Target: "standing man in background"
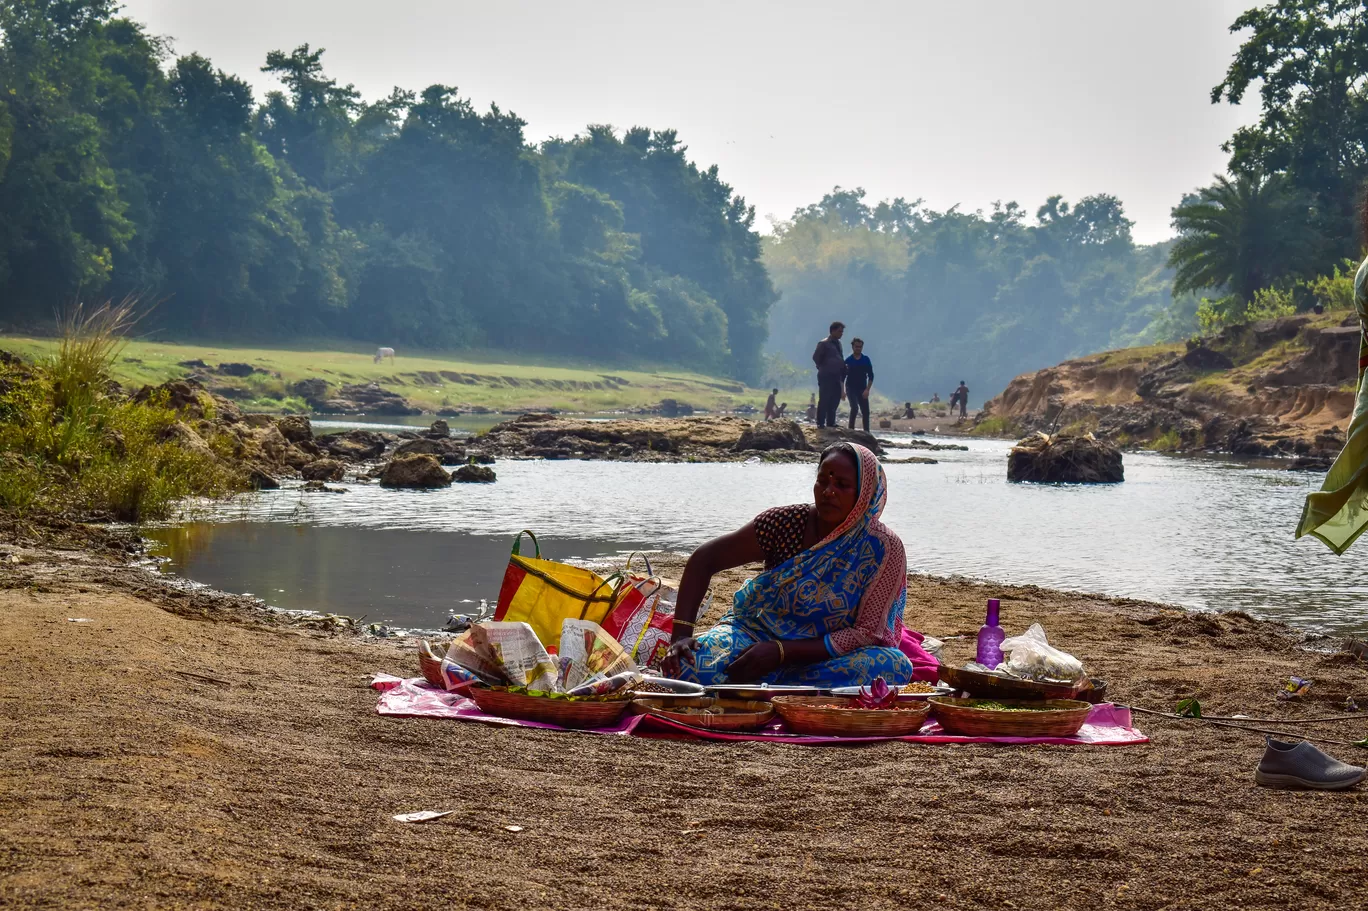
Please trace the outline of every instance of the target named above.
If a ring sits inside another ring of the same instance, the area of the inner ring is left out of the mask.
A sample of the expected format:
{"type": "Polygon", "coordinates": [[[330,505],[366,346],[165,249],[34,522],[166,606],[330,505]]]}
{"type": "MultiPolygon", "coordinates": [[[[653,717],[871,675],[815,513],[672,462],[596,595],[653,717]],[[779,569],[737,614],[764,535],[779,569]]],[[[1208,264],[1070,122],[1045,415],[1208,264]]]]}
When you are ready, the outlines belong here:
{"type": "Polygon", "coordinates": [[[863,354],[863,340],[857,337],[851,342],[852,355],[845,360],[846,370],[845,389],[850,405],[849,428],[854,429],[857,410],[862,413],[863,429],[867,434],[870,430],[870,419],[869,396],[872,389],[874,375],[871,359],[863,354]]]}
{"type": "Polygon", "coordinates": [[[817,343],[812,362],[816,365],[819,391],[817,413],[818,428],[835,426],[837,409],[842,395],[843,380],[846,372],[846,364],[840,340],[844,330],[844,324],[838,321],[831,323],[828,336],[817,343]]]}
{"type": "Polygon", "coordinates": [[[969,393],[969,389],[962,379],[958,387],[955,391],[955,395],[958,397],[958,402],[960,413],[960,418],[967,418],[967,401],[969,393]]]}

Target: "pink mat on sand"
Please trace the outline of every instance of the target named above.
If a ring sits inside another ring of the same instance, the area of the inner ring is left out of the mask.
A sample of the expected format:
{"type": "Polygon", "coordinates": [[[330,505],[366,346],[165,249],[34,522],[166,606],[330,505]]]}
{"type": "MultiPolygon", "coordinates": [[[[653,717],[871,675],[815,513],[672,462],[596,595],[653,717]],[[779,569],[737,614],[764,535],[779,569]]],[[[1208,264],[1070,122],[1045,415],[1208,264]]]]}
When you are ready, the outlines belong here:
{"type": "MultiPolygon", "coordinates": [[[[900,737],[832,737],[797,735],[788,732],[778,719],[764,729],[750,734],[706,731],[653,716],[627,714],[614,726],[589,730],[582,733],[648,736],[668,736],[727,741],[767,741],[807,745],[846,744],[898,740],[920,743],[1066,744],[1100,746],[1114,746],[1147,743],[1149,738],[1133,727],[1130,710],[1106,702],[1094,707],[1083,727],[1072,737],[976,737],[945,734],[934,720],[929,720],[918,734],[900,737]]],[[[471,699],[433,687],[421,678],[405,679],[378,673],[370,685],[381,692],[376,711],[382,715],[452,719],[520,727],[554,730],[574,730],[550,724],[491,716],[481,711],[471,699]]]]}

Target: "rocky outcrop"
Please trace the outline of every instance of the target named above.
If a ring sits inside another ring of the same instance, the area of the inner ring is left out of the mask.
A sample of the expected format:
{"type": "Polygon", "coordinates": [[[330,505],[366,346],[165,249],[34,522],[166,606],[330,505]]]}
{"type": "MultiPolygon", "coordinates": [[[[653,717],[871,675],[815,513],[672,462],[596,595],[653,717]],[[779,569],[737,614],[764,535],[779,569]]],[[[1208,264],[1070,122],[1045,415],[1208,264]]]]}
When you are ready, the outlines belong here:
{"type": "Polygon", "coordinates": [[[755,422],[735,416],[699,416],[687,418],[598,421],[565,418],[538,412],[504,422],[469,443],[468,456],[473,453],[510,458],[583,459],[590,460],[700,462],[741,461],[756,458],[773,462],[816,462],[822,448],[841,440],[858,442],[880,455],[885,454],[877,438],[860,430],[804,428],[792,421],[755,422]]]}
{"type": "Polygon", "coordinates": [[[313,441],[313,435],[311,423],[307,416],[299,415],[282,417],[276,422],[276,426],[286,440],[293,444],[299,444],[313,441]]]}
{"type": "Polygon", "coordinates": [[[316,438],[316,443],[321,449],[335,458],[349,462],[362,462],[377,459],[384,453],[388,442],[386,436],[377,432],[358,429],[324,435],[316,438]]]}
{"type": "Polygon", "coordinates": [[[323,458],[311,462],[305,465],[300,469],[302,477],[307,481],[333,482],[342,481],[345,473],[345,464],[335,459],[323,458]]]}
{"type": "Polygon", "coordinates": [[[329,487],[321,480],[308,480],[299,490],[306,492],[347,493],[346,488],[339,488],[329,487]]]}
{"type": "Polygon", "coordinates": [[[394,451],[394,455],[423,454],[434,455],[443,465],[455,465],[462,464],[466,459],[466,453],[464,448],[458,441],[448,438],[419,438],[402,442],[394,451]]]}
{"type": "Polygon", "coordinates": [[[438,419],[431,424],[425,435],[432,438],[443,439],[450,436],[450,428],[448,422],[444,420],[438,419]]]}
{"type": "Polygon", "coordinates": [[[755,426],[748,419],[732,416],[707,416],[671,419],[659,418],[613,421],[596,421],[564,418],[549,414],[526,414],[498,425],[470,443],[478,453],[506,458],[587,459],[593,460],[694,462],[743,461],[757,456],[768,461],[815,461],[816,454],[802,449],[740,450],[736,448],[744,433],[755,426]]]}
{"type": "Polygon", "coordinates": [[[968,451],[970,447],[960,444],[935,444],[926,440],[918,439],[901,442],[895,442],[880,438],[879,444],[886,449],[911,449],[933,451],[968,451]]]}
{"type": "MultiPolygon", "coordinates": [[[[161,437],[162,442],[173,442],[185,449],[211,459],[216,458],[215,453],[206,441],[198,432],[183,421],[179,421],[165,429],[161,437]]],[[[122,445],[121,439],[117,445],[122,445]]]]}
{"type": "Polygon", "coordinates": [[[458,468],[451,476],[452,481],[460,483],[494,483],[497,475],[493,469],[479,465],[467,464],[458,468]]]}
{"type": "Polygon", "coordinates": [[[1360,332],[1355,317],[1341,313],[1322,316],[1301,315],[1228,328],[1215,336],[1183,345],[1117,351],[1081,358],[1014,379],[1003,393],[986,404],[975,425],[984,432],[1021,434],[1034,431],[1088,434],[1122,447],[1141,447],[1165,451],[1208,451],[1250,456],[1299,457],[1303,466],[1319,465],[1337,454],[1354,402],[1360,332]]]}
{"type": "Polygon", "coordinates": [[[334,396],[322,402],[318,410],[328,413],[339,414],[365,414],[398,416],[420,414],[421,410],[412,406],[399,394],[383,388],[378,383],[343,385],[334,396]]]}
{"type": "Polygon", "coordinates": [[[308,378],[292,383],[288,388],[288,393],[303,399],[312,409],[321,410],[324,403],[328,400],[331,387],[327,381],[320,378],[308,378]]]}
{"type": "Polygon", "coordinates": [[[866,431],[837,426],[822,428],[808,428],[815,449],[824,449],[834,443],[845,441],[857,443],[869,449],[877,455],[883,455],[884,451],[878,439],[866,431]]]}
{"type": "Polygon", "coordinates": [[[806,452],[812,449],[802,429],[794,420],[777,420],[757,423],[743,430],[733,448],[735,452],[755,451],[793,450],[806,452]]]}
{"type": "Polygon", "coordinates": [[[208,421],[221,425],[231,425],[241,421],[244,417],[237,405],[223,397],[213,395],[200,383],[191,379],[169,381],[157,386],[144,386],[133,395],[133,400],[139,402],[155,400],[162,402],[190,421],[208,421]]]}
{"type": "Polygon", "coordinates": [[[281,486],[277,479],[259,467],[249,465],[247,473],[249,483],[253,490],[278,490],[281,486]]]}
{"type": "Polygon", "coordinates": [[[1008,480],[1014,482],[1084,483],[1118,483],[1124,480],[1122,455],[1118,447],[1090,436],[1047,435],[1040,433],[1019,442],[1010,452],[1008,463],[1008,480]]]}
{"type": "Polygon", "coordinates": [[[395,488],[415,488],[428,489],[448,486],[452,483],[452,479],[434,456],[423,454],[412,454],[395,457],[385,465],[380,475],[381,486],[395,488]]]}

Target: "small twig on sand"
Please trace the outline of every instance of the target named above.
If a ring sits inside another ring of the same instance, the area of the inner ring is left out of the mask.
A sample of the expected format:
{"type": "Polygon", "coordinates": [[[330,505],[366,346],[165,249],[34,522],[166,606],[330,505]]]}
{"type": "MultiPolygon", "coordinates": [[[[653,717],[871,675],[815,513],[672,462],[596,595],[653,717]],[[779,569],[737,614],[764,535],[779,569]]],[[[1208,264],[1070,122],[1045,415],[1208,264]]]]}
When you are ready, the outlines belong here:
{"type": "Polygon", "coordinates": [[[1223,721],[1229,721],[1241,723],[1267,723],[1289,725],[1295,725],[1321,723],[1349,720],[1368,720],[1368,714],[1358,713],[1300,718],[1262,718],[1227,716],[1202,716],[1204,720],[1223,721]]]}
{"type": "Polygon", "coordinates": [[[171,669],[171,673],[190,678],[206,681],[213,684],[226,687],[230,687],[233,685],[227,681],[206,675],[185,671],[175,669],[171,669]]]}
{"type": "Polygon", "coordinates": [[[1229,722],[1206,717],[1197,717],[1180,715],[1132,706],[1127,706],[1131,711],[1178,721],[1195,721],[1223,727],[1275,735],[1314,742],[1340,745],[1359,746],[1357,742],[1330,738],[1307,737],[1299,733],[1229,722]]]}

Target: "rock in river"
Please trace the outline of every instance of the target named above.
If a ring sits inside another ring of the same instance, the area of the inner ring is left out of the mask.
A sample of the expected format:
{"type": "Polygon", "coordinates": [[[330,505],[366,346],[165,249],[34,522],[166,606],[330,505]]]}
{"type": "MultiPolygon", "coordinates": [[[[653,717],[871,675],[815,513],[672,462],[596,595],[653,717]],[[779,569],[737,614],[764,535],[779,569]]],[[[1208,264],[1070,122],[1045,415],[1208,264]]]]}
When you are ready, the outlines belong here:
{"type": "Polygon", "coordinates": [[[390,415],[413,415],[420,414],[421,410],[411,406],[399,394],[381,387],[376,383],[345,385],[338,390],[336,396],[322,403],[320,410],[330,413],[390,415]]]}
{"type": "Polygon", "coordinates": [[[321,482],[334,481],[342,481],[346,466],[340,461],[335,459],[323,458],[304,465],[301,469],[301,475],[307,481],[317,481],[321,482]]]}
{"type": "Polygon", "coordinates": [[[1123,482],[1124,476],[1121,451],[1115,446],[1090,436],[1050,435],[1038,433],[1017,443],[1010,452],[1008,463],[1008,480],[1015,482],[1111,483],[1123,482]]]}
{"type": "Polygon", "coordinates": [[[313,440],[311,423],[308,417],[303,415],[290,415],[279,419],[276,423],[277,428],[289,443],[297,444],[313,440]]]}
{"type": "Polygon", "coordinates": [[[425,454],[436,456],[443,465],[456,465],[463,464],[466,459],[465,449],[461,446],[459,442],[450,438],[420,438],[403,442],[394,450],[394,455],[425,454]]]}
{"type": "Polygon", "coordinates": [[[493,469],[487,467],[471,464],[460,466],[452,475],[452,481],[466,483],[493,483],[496,479],[496,475],[493,469]]]}
{"type": "Polygon", "coordinates": [[[740,437],[734,445],[733,450],[738,452],[750,450],[766,451],[779,450],[789,450],[808,451],[812,448],[798,424],[790,419],[757,423],[743,430],[740,437]]]}
{"type": "Polygon", "coordinates": [[[358,429],[339,433],[329,434],[316,438],[317,445],[334,457],[347,461],[365,461],[378,458],[386,449],[386,440],[382,435],[376,432],[358,429]]]}
{"type": "Polygon", "coordinates": [[[436,457],[428,454],[410,454],[396,457],[385,465],[380,477],[380,484],[385,487],[414,488],[432,488],[448,486],[452,483],[452,479],[443,468],[436,457]]]}

